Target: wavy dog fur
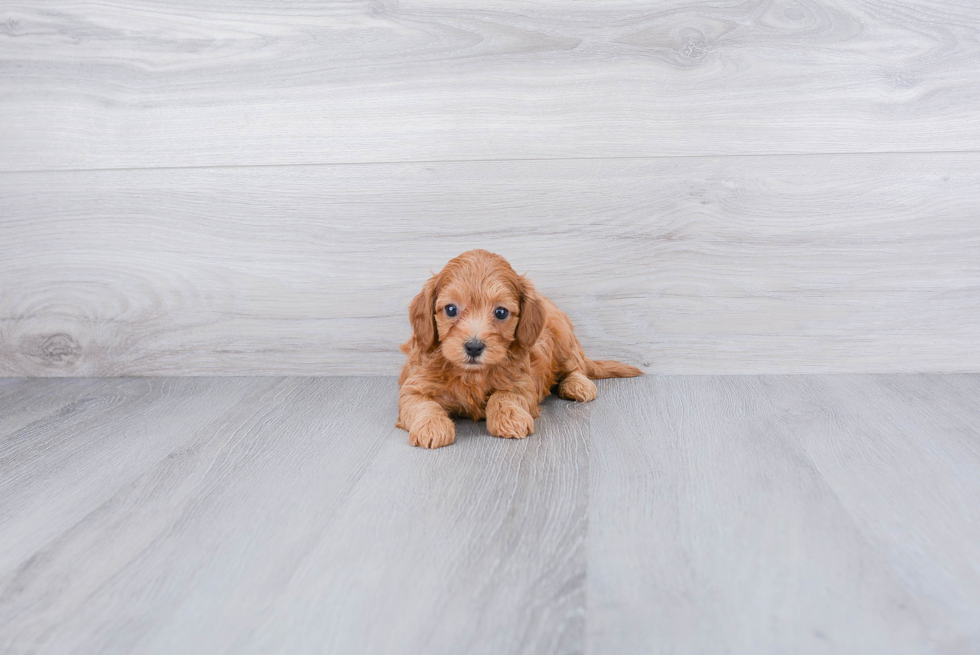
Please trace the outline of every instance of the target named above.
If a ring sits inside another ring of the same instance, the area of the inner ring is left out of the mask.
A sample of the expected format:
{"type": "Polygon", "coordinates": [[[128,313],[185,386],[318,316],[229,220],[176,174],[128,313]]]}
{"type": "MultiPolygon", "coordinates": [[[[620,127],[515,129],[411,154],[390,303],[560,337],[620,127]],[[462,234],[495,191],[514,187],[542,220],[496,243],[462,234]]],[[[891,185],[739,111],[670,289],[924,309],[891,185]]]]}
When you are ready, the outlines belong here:
{"type": "Polygon", "coordinates": [[[517,274],[503,257],[484,250],[470,250],[451,260],[442,271],[429,279],[410,305],[409,314],[414,334],[401,348],[409,357],[400,375],[399,419],[396,426],[409,431],[410,444],[433,449],[454,443],[455,431],[451,416],[464,416],[476,420],[486,418],[488,431],[495,436],[522,439],[534,431],[534,419],[540,415],[540,403],[557,384],[559,397],[582,402],[593,400],[598,392],[592,379],[641,376],[640,369],[614,361],[594,361],[586,357],[575,336],[570,319],[546,298],[538,294],[529,280],[517,274]],[[466,351],[466,344],[484,348],[476,357],[466,351]]]}

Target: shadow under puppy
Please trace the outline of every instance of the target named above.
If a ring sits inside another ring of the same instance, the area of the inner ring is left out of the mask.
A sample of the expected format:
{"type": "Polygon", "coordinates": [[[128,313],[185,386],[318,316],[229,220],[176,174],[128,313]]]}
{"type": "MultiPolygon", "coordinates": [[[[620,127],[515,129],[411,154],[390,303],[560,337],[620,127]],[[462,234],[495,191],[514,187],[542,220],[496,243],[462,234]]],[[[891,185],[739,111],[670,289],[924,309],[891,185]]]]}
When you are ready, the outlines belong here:
{"type": "Polygon", "coordinates": [[[574,334],[570,319],[546,298],[538,294],[529,280],[517,274],[503,257],[484,250],[470,250],[451,260],[442,271],[429,279],[409,307],[413,336],[400,348],[409,356],[400,376],[399,419],[396,426],[409,431],[410,444],[433,449],[454,443],[455,429],[450,416],[463,416],[478,420],[485,417],[489,433],[498,437],[523,438],[534,431],[534,419],[540,415],[540,403],[556,384],[561,398],[584,402],[593,400],[598,392],[592,379],[641,376],[640,369],[614,361],[594,361],[586,357],[574,334]]]}

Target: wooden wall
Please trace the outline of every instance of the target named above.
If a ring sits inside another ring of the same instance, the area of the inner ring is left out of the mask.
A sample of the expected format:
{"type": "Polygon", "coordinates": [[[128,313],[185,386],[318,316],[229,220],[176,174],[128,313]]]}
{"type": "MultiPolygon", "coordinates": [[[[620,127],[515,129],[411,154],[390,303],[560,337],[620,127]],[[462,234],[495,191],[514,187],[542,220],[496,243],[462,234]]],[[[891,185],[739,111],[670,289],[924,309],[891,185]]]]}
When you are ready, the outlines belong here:
{"type": "Polygon", "coordinates": [[[980,371],[980,5],[931,2],[533,2],[197,2],[54,2],[0,6],[0,376],[396,373],[403,358],[396,346],[408,336],[406,305],[430,272],[463,250],[480,246],[503,254],[571,315],[589,354],[635,362],[650,372],[980,371]]]}

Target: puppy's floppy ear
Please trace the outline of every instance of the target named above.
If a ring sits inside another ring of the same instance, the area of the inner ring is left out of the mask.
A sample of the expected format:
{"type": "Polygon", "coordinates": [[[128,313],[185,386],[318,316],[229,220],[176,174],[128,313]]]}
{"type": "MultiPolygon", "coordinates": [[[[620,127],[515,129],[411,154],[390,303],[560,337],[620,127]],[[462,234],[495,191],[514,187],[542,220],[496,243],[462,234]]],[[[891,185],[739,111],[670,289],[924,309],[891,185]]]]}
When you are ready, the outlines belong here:
{"type": "Polygon", "coordinates": [[[520,315],[515,335],[517,344],[520,348],[528,349],[535,343],[544,327],[545,316],[541,301],[535,289],[529,280],[521,275],[520,280],[520,315]]]}
{"type": "Polygon", "coordinates": [[[435,299],[437,284],[437,276],[432,276],[425,284],[422,290],[412,301],[409,308],[409,317],[417,343],[426,350],[432,350],[437,342],[437,332],[434,315],[435,311],[435,299]]]}

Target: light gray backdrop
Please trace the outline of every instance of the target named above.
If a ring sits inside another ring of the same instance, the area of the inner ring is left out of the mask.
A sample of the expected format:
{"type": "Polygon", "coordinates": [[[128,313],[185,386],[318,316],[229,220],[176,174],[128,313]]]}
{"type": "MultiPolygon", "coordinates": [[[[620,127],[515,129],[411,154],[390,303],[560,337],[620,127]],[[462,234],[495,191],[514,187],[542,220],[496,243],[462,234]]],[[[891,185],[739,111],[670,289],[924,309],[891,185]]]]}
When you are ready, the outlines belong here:
{"type": "Polygon", "coordinates": [[[406,305],[431,271],[462,250],[481,246],[503,254],[571,315],[589,354],[634,362],[653,372],[979,371],[980,359],[980,52],[977,5],[924,2],[719,3],[675,2],[439,2],[231,3],[220,0],[85,4],[57,1],[3,6],[0,21],[0,376],[394,373],[403,359],[396,346],[408,336],[406,305]]]}

